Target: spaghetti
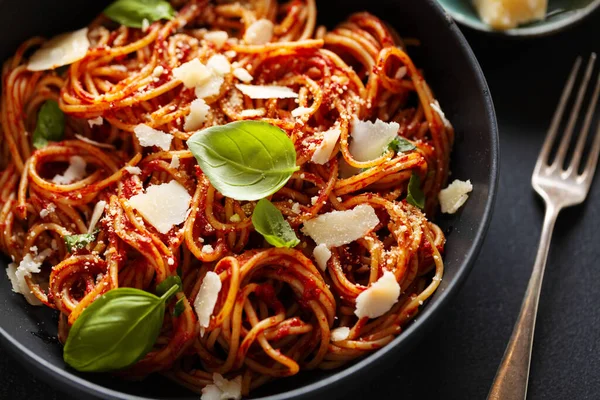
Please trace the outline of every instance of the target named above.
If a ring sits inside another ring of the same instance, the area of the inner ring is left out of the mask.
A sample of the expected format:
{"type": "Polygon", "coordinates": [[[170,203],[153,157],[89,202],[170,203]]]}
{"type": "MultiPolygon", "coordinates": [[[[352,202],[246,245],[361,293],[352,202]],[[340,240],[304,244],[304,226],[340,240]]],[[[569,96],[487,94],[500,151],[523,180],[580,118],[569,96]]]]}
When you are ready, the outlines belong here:
{"type": "Polygon", "coordinates": [[[380,20],[367,13],[354,14],[332,30],[317,26],[315,0],[226,2],[175,1],[176,16],[170,20],[153,22],[141,29],[117,25],[101,14],[89,26],[90,47],[84,58],[71,64],[66,70],[28,71],[28,56],[45,41],[40,38],[29,39],[5,62],[2,72],[0,167],[0,249],[17,263],[37,255],[40,271],[25,277],[31,299],[59,311],[59,339],[64,342],[74,321],[102,294],[119,287],[131,287],[153,292],[157,284],[173,274],[181,274],[184,291],[177,295],[184,312],[175,317],[173,303],[168,304],[163,326],[151,352],[121,374],[139,377],[158,371],[197,393],[213,382],[213,372],[229,377],[242,376],[243,395],[276,378],[294,375],[302,369],[334,369],[391,343],[437,288],[443,273],[441,254],[446,240],[440,228],[425,217],[435,215],[438,191],[446,184],[453,132],[425,80],[406,52],[406,44],[380,20]],[[250,216],[256,203],[223,197],[200,170],[185,141],[194,133],[183,128],[196,94],[173,76],[173,69],[195,58],[204,63],[215,54],[225,55],[229,62],[251,74],[253,84],[285,86],[299,94],[297,99],[253,99],[239,91],[237,74],[226,73],[217,94],[205,98],[209,109],[201,128],[247,119],[260,119],[284,130],[295,145],[299,170],[270,198],[302,241],[296,248],[272,248],[254,230],[250,216]],[[380,220],[375,229],[354,242],[333,248],[325,271],[318,268],[312,251],[316,244],[302,230],[303,223],[327,212],[350,210],[359,205],[371,205],[380,220]],[[128,200],[150,186],[175,181],[189,192],[192,202],[184,223],[162,234],[144,220],[128,200]],[[399,123],[398,134],[417,147],[411,152],[388,151],[374,160],[358,161],[350,150],[353,119],[399,123]],[[391,270],[402,292],[390,310],[378,318],[355,317],[356,298],[387,272],[391,270]],[[39,149],[33,147],[31,137],[41,105],[55,99],[66,116],[64,138],[39,149]],[[219,275],[222,285],[209,327],[201,334],[193,303],[209,270],[219,275]],[[64,241],[65,236],[88,233],[95,207],[101,200],[108,205],[92,242],[70,252],[64,241]],[[169,150],[142,146],[133,131],[140,122],[173,136],[169,150]],[[341,134],[328,163],[318,164],[311,160],[326,131],[336,126],[341,134]],[[273,34],[266,44],[250,44],[242,39],[249,28],[260,19],[273,22],[273,34]],[[405,201],[412,174],[418,175],[427,201],[423,211],[405,201]],[[84,161],[84,174],[71,182],[55,183],[75,155],[84,161]],[[218,45],[206,38],[214,31],[225,31],[228,39],[218,45]],[[344,340],[332,340],[332,329],[348,327],[344,340]],[[301,115],[291,113],[301,107],[301,115]]]}

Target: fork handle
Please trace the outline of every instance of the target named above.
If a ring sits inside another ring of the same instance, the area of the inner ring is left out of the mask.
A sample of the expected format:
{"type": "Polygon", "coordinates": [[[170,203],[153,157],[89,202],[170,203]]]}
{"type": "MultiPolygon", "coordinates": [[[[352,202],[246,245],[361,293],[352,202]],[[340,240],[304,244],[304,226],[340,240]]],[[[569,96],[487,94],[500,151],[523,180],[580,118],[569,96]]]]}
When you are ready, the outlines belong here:
{"type": "Polygon", "coordinates": [[[530,365],[536,318],[543,278],[553,230],[558,214],[560,210],[552,205],[547,204],[540,242],[535,262],[518,318],[488,396],[488,400],[526,400],[530,365]]]}

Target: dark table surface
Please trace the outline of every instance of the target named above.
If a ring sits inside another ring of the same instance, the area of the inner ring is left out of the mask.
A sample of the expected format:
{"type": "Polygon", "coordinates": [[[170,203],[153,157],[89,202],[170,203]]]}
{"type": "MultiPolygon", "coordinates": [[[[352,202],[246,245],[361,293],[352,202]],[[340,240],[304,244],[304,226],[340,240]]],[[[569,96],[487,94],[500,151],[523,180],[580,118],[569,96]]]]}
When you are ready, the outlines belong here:
{"type": "MultiPolygon", "coordinates": [[[[501,358],[519,309],[534,259],[543,216],[543,207],[531,189],[530,178],[538,152],[567,75],[576,56],[600,51],[600,12],[580,25],[552,37],[524,41],[508,40],[472,32],[465,32],[485,72],[494,100],[500,128],[501,174],[494,216],[483,249],[467,282],[440,323],[412,352],[400,359],[393,369],[382,371],[377,385],[358,384],[350,399],[373,398],[484,399],[501,358]]],[[[600,311],[600,248],[598,227],[600,223],[600,178],[597,178],[585,205],[563,211],[559,218],[551,247],[538,317],[529,389],[529,399],[598,399],[600,395],[600,311]]],[[[73,398],[40,381],[0,348],[0,399],[68,400],[73,398]]]]}

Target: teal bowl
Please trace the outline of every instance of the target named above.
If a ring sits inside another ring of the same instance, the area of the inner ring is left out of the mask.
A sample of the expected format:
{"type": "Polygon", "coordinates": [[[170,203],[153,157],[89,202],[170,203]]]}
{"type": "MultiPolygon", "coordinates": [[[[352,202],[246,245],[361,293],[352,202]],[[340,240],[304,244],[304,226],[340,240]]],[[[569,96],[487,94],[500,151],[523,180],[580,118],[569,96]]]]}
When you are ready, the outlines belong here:
{"type": "Polygon", "coordinates": [[[474,29],[482,31],[495,33],[508,36],[523,37],[543,36],[557,32],[575,23],[592,14],[600,8],[600,0],[549,0],[547,16],[545,20],[538,21],[523,25],[513,29],[503,30],[496,30],[481,21],[471,1],[472,0],[438,0],[448,13],[459,23],[474,29]]]}

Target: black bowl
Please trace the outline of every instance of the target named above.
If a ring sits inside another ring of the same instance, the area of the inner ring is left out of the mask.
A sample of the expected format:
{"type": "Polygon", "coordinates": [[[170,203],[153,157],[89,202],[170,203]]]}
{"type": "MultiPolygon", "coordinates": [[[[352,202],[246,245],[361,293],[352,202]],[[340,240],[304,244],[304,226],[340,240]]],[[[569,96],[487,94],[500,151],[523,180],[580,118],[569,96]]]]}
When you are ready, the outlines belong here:
{"type": "MultiPolygon", "coordinates": [[[[337,398],[352,388],[352,380],[360,377],[361,382],[392,363],[417,342],[443,312],[466,278],[481,246],[489,221],[496,189],[498,166],[498,141],[496,119],[490,94],[482,72],[469,46],[452,20],[434,0],[375,0],[368,2],[360,0],[324,0],[319,2],[319,22],[331,27],[354,11],[366,10],[387,21],[403,35],[420,39],[422,46],[411,53],[418,66],[424,69],[426,78],[455,128],[457,136],[452,157],[452,178],[470,179],[475,188],[465,206],[457,215],[440,217],[439,223],[449,236],[445,256],[446,273],[438,290],[413,323],[389,345],[345,368],[333,371],[312,371],[271,383],[253,394],[254,398],[282,399],[337,398]]],[[[192,394],[159,376],[154,376],[142,382],[127,382],[104,374],[82,374],[66,367],[62,359],[62,347],[56,340],[56,315],[47,309],[28,306],[22,296],[14,293],[4,272],[0,276],[0,340],[5,348],[44,379],[78,397],[97,397],[105,399],[198,399],[198,395],[192,394]]],[[[9,57],[21,42],[34,35],[49,35],[82,27],[105,6],[106,2],[69,0],[51,1],[22,0],[18,1],[0,1],[0,60],[9,57]]],[[[0,264],[4,268],[7,262],[1,259],[0,264]]]]}

